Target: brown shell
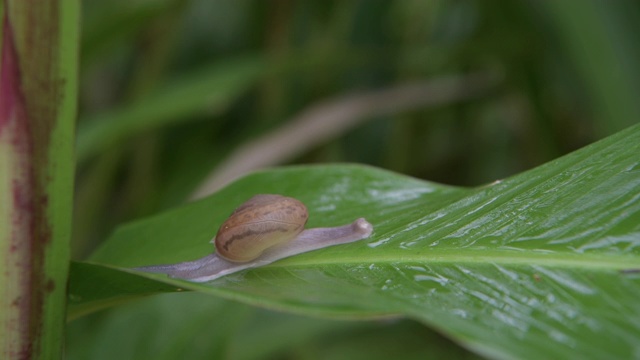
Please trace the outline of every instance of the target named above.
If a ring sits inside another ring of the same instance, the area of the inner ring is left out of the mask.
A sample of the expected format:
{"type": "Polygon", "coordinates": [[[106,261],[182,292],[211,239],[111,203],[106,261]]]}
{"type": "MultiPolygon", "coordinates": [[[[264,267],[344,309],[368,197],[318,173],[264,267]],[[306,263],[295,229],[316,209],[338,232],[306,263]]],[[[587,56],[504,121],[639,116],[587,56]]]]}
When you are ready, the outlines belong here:
{"type": "Polygon", "coordinates": [[[266,195],[256,195],[238,207],[221,226],[215,238],[215,245],[218,254],[228,260],[235,262],[245,262],[250,261],[258,257],[269,247],[287,242],[293,239],[303,230],[308,218],[308,212],[306,207],[303,203],[296,199],[279,195],[264,194],[266,195]]]}

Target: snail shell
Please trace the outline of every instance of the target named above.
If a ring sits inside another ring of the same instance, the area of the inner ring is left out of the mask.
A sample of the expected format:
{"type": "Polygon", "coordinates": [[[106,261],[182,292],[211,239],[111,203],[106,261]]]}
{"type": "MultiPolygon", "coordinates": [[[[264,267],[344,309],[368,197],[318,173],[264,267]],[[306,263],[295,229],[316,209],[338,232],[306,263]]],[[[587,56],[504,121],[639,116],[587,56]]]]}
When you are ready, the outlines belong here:
{"type": "Polygon", "coordinates": [[[308,212],[306,207],[303,203],[296,199],[279,195],[264,194],[254,196],[237,208],[221,226],[215,238],[215,246],[218,254],[229,261],[236,262],[245,262],[253,260],[260,256],[267,249],[291,241],[303,231],[308,218],[308,212]]]}

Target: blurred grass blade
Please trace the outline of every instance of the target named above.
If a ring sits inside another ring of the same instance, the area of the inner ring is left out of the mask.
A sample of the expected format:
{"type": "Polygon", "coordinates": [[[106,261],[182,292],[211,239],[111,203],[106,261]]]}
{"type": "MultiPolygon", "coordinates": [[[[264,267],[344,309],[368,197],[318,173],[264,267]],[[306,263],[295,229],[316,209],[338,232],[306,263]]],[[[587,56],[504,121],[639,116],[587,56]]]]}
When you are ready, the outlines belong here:
{"type": "Polygon", "coordinates": [[[104,265],[74,263],[70,290],[71,314],[91,311],[119,301],[153,292],[151,281],[157,281],[158,291],[191,289],[256,305],[308,314],[359,316],[400,314],[423,321],[485,356],[500,358],[630,358],[640,352],[640,206],[640,126],[635,126],[583,149],[512,178],[483,187],[471,189],[442,186],[360,166],[304,167],[258,173],[241,179],[208,198],[120,228],[90,260],[104,265]],[[207,284],[197,284],[150,274],[126,274],[115,268],[194,259],[212,251],[210,240],[218,225],[236,205],[256,193],[281,193],[297,197],[308,205],[311,216],[308,227],[334,226],[364,215],[376,227],[373,236],[368,240],[300,255],[257,269],[232,275],[207,284]]]}
{"type": "Polygon", "coordinates": [[[366,120],[370,120],[376,116],[400,113],[411,110],[440,106],[450,103],[466,101],[486,94],[498,81],[497,75],[478,73],[464,76],[451,75],[422,82],[398,85],[387,89],[342,96],[313,105],[303,111],[280,127],[238,147],[219,165],[201,183],[192,195],[193,200],[209,195],[228,183],[246,173],[270,166],[277,165],[294,158],[309,150],[343,134],[366,120]]]}
{"type": "Polygon", "coordinates": [[[32,2],[4,1],[4,6],[0,92],[0,254],[3,259],[1,263],[0,302],[0,358],[51,359],[61,356],[68,268],[74,162],[72,150],[77,91],[77,74],[79,5],[77,1],[44,1],[35,6],[32,2]]]}
{"type": "Polygon", "coordinates": [[[257,57],[249,57],[220,63],[183,78],[179,82],[170,83],[156,93],[142,100],[83,121],[78,129],[77,150],[77,158],[80,163],[118,143],[118,142],[131,136],[174,123],[187,121],[190,115],[203,111],[219,113],[257,81],[257,77],[264,74],[263,61],[257,57]]]}
{"type": "Polygon", "coordinates": [[[640,69],[637,65],[640,61],[640,51],[637,35],[640,30],[640,13],[636,10],[637,2],[617,1],[587,0],[579,2],[567,1],[543,1],[538,6],[548,7],[549,16],[558,29],[559,37],[586,85],[598,118],[607,119],[597,124],[605,128],[605,133],[612,133],[636,123],[640,115],[640,104],[637,100],[640,89],[640,69]]]}
{"type": "Polygon", "coordinates": [[[147,2],[130,2],[123,6],[113,2],[88,2],[85,6],[82,22],[83,32],[81,49],[82,67],[93,64],[103,56],[107,56],[142,31],[155,19],[170,11],[179,13],[181,0],[159,0],[147,2]]]}

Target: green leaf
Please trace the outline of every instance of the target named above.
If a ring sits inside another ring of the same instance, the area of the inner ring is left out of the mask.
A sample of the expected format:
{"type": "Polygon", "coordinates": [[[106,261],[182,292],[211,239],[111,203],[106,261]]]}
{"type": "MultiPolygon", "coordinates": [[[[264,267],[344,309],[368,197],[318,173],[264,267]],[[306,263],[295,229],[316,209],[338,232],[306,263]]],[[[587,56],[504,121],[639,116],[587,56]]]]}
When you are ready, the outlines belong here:
{"type": "Polygon", "coordinates": [[[236,182],[207,199],[121,227],[91,259],[94,265],[74,264],[70,286],[71,315],[79,308],[90,311],[123,294],[111,290],[105,298],[94,295],[107,289],[126,288],[128,297],[149,293],[148,279],[181,289],[196,290],[259,306],[306,314],[330,314],[350,317],[399,314],[420,320],[484,356],[503,358],[580,358],[631,357],[640,354],[640,192],[640,126],[636,126],[526,173],[482,187],[469,189],[438,185],[363,166],[334,166],[300,167],[253,174],[236,182]],[[213,250],[208,242],[223,219],[242,201],[257,193],[281,193],[300,198],[310,209],[309,227],[341,225],[363,215],[376,227],[371,239],[294,256],[265,267],[234,274],[207,284],[196,284],[152,274],[124,275],[117,269],[141,265],[177,262],[201,257],[213,250]],[[97,263],[110,266],[113,275],[99,281],[84,281],[105,269],[97,263]]]}
{"type": "Polygon", "coordinates": [[[421,359],[440,358],[469,360],[475,357],[441,336],[413,321],[396,319],[381,321],[340,321],[333,319],[317,319],[269,311],[193,292],[150,297],[103,313],[94,314],[70,323],[67,328],[68,350],[66,354],[66,360],[98,360],[151,358],[156,359],[225,359],[230,360],[253,359],[309,359],[387,360],[390,354],[402,359],[421,359]]]}

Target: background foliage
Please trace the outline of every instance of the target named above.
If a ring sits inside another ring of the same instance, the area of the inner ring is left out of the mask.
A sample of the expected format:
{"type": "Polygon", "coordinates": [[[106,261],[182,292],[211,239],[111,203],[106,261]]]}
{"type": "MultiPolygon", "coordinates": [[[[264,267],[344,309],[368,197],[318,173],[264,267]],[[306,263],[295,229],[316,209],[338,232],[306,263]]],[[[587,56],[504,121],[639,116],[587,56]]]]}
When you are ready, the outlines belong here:
{"type": "MultiPolygon", "coordinates": [[[[338,132],[322,144],[287,155],[286,163],[360,162],[429,180],[454,185],[480,185],[527,170],[636,123],[639,117],[640,47],[635,38],[640,28],[640,6],[634,1],[533,2],[471,1],[234,1],[228,0],[84,1],[77,193],[73,253],[77,260],[88,256],[117,224],[176,206],[190,197],[211,172],[221,168],[227,159],[259,136],[285,127],[312,106],[327,101],[405,84],[430,83],[445,76],[487,75],[483,91],[443,103],[366,117],[359,126],[338,132]]],[[[357,324],[308,319],[276,314],[207,298],[211,306],[239,312],[248,325],[261,316],[291,326],[291,333],[306,334],[262,353],[302,357],[321,349],[342,354],[366,354],[368,343],[388,333],[404,349],[415,350],[417,359],[439,351],[427,345],[417,346],[414,338],[401,336],[409,329],[422,328],[424,338],[433,339],[433,334],[416,324],[398,321],[357,324]]],[[[174,295],[166,299],[154,299],[79,319],[70,324],[69,358],[81,357],[89,339],[98,338],[105,348],[120,344],[117,331],[109,331],[117,322],[130,323],[142,315],[134,307],[146,308],[151,324],[167,323],[162,307],[187,308],[193,299],[174,295]]],[[[229,337],[232,341],[206,344],[225,354],[233,353],[233,330],[207,339],[229,337]]],[[[459,357],[473,356],[458,348],[459,357]]]]}

